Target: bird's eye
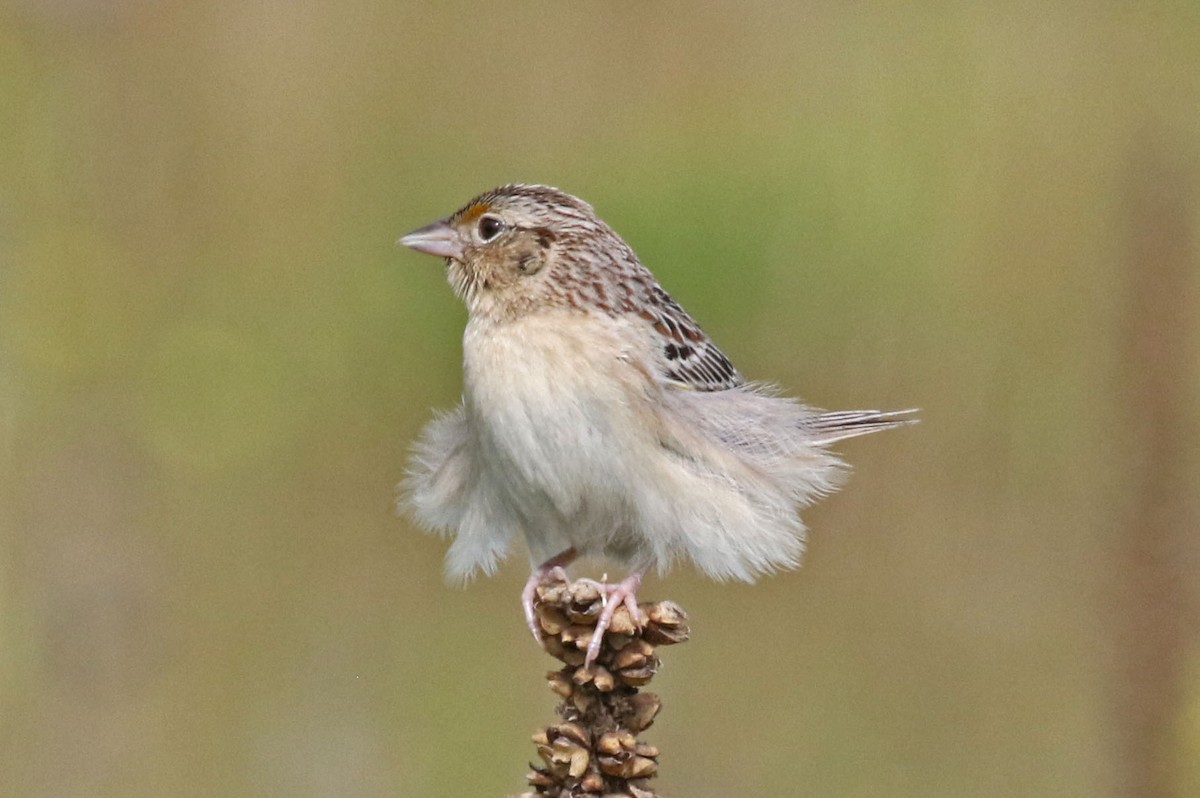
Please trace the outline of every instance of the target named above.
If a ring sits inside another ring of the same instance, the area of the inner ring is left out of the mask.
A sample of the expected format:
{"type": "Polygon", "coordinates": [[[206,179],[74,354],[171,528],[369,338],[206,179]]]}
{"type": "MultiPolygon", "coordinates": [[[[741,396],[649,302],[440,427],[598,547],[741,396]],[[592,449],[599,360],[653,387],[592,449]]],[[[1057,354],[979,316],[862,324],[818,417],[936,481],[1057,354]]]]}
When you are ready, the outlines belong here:
{"type": "Polygon", "coordinates": [[[490,215],[486,215],[480,218],[478,225],[478,230],[480,239],[485,242],[490,241],[506,230],[506,225],[500,218],[490,215]]]}

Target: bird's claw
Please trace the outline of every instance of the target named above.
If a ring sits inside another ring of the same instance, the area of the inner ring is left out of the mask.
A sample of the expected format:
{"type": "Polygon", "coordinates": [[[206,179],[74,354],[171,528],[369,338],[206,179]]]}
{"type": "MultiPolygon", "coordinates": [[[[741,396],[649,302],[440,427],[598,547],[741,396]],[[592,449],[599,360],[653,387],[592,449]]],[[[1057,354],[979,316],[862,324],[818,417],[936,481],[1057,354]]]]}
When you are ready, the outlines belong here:
{"type": "Polygon", "coordinates": [[[544,566],[535,570],[530,576],[522,592],[522,604],[527,625],[535,640],[540,644],[542,640],[542,631],[536,615],[534,607],[537,589],[540,584],[548,579],[567,581],[566,571],[560,566],[544,566]]]}
{"type": "Polygon", "coordinates": [[[642,577],[641,573],[634,573],[615,585],[602,584],[600,593],[604,598],[604,605],[585,654],[584,668],[589,669],[599,655],[604,635],[611,625],[614,614],[622,604],[627,608],[634,623],[638,623],[639,613],[636,597],[636,593],[641,585],[642,577]]]}

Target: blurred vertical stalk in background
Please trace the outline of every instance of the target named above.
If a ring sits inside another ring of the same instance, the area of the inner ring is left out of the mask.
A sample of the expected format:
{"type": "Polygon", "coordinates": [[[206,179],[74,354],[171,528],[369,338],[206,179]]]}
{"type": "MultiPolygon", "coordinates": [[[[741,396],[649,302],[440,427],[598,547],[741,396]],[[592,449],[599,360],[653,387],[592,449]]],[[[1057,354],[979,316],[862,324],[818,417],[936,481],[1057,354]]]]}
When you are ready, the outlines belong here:
{"type": "Polygon", "coordinates": [[[1188,651],[1195,642],[1196,618],[1186,575],[1189,541],[1197,527],[1189,506],[1195,489],[1192,456],[1189,450],[1190,400],[1194,380],[1184,379],[1193,361],[1192,353],[1200,331],[1193,300],[1196,264],[1193,221],[1196,217],[1193,175],[1151,135],[1131,159],[1124,206],[1128,221],[1127,282],[1127,347],[1123,377],[1128,418],[1132,424],[1127,471],[1132,499],[1127,522],[1119,533],[1117,572],[1119,610],[1114,617],[1118,680],[1115,697],[1118,778],[1114,794],[1131,798],[1163,798],[1180,794],[1176,779],[1181,751],[1177,739],[1188,651]]]}

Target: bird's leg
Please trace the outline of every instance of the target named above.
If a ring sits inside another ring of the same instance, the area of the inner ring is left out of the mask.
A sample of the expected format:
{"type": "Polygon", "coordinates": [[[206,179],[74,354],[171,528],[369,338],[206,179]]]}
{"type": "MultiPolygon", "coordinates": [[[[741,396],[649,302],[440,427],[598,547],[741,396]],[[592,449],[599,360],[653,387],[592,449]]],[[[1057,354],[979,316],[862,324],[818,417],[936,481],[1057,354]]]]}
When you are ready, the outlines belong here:
{"type": "Polygon", "coordinates": [[[589,668],[596,659],[601,647],[603,636],[611,624],[613,616],[622,603],[626,606],[635,624],[638,623],[639,613],[636,598],[636,592],[641,586],[643,574],[635,571],[616,585],[607,586],[604,606],[588,646],[584,664],[585,669],[589,668]]]}
{"type": "Polygon", "coordinates": [[[552,557],[533,570],[522,592],[522,604],[527,625],[536,640],[541,643],[542,639],[541,630],[534,612],[534,600],[538,585],[550,575],[554,575],[566,581],[566,575],[562,568],[574,560],[577,556],[576,550],[572,547],[552,557]]]}

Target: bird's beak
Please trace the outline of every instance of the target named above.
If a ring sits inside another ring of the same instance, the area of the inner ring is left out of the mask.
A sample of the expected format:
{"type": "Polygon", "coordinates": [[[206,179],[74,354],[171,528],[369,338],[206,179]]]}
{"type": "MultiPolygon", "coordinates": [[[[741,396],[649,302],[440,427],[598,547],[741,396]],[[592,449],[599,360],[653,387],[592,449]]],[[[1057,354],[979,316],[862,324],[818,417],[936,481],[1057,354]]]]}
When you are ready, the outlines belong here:
{"type": "Polygon", "coordinates": [[[397,243],[430,255],[461,260],[463,253],[463,245],[458,231],[444,219],[430,224],[413,231],[401,237],[397,243]]]}

